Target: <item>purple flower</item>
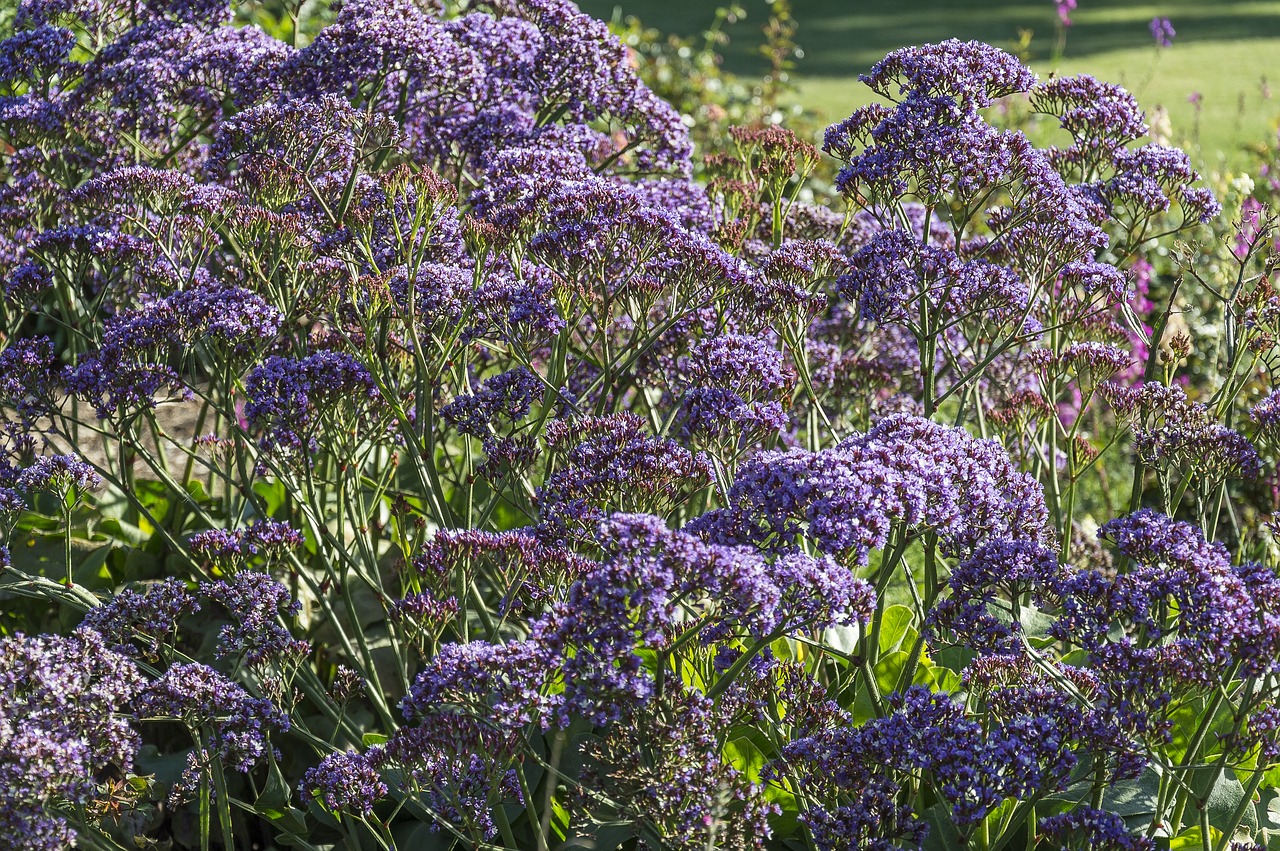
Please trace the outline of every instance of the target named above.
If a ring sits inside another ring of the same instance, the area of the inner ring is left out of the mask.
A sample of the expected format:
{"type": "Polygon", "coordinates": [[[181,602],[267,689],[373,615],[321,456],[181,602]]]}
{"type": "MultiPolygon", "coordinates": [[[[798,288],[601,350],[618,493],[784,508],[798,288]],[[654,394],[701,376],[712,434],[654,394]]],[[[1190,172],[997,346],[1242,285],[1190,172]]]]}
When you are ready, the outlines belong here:
{"type": "Polygon", "coordinates": [[[278,450],[298,456],[319,452],[324,437],[334,438],[326,430],[326,424],[335,419],[343,421],[336,427],[344,432],[360,424],[367,425],[378,418],[375,406],[380,394],[371,375],[363,364],[351,355],[333,351],[321,351],[300,359],[273,356],[251,371],[245,380],[247,400],[243,414],[251,427],[260,433],[260,443],[266,451],[278,450]]]}
{"type": "MultiPolygon", "coordinates": [[[[238,771],[248,772],[267,754],[270,747],[268,738],[271,731],[287,731],[290,727],[289,716],[265,698],[254,698],[241,686],[215,670],[199,663],[185,663],[172,666],[159,678],[140,691],[133,700],[134,715],[138,720],[157,719],[183,720],[192,731],[205,730],[211,738],[212,756],[238,771]]],[[[189,773],[186,779],[190,783],[198,778],[189,773]]]]}
{"type": "Polygon", "coordinates": [[[890,847],[887,841],[902,838],[918,841],[923,832],[920,816],[894,802],[902,783],[925,776],[949,807],[951,820],[964,836],[1005,798],[1051,793],[1064,787],[1074,763],[1073,717],[1035,707],[1027,714],[1016,712],[988,730],[979,720],[968,718],[962,704],[918,686],[889,697],[890,714],[858,726],[847,726],[791,742],[783,748],[781,760],[770,771],[787,771],[819,804],[803,816],[820,848],[850,847],[841,841],[854,837],[865,843],[881,840],[882,844],[869,847],[890,847]]]}
{"type": "Polygon", "coordinates": [[[1040,819],[1039,829],[1044,838],[1060,847],[1073,847],[1075,841],[1081,842],[1080,847],[1102,851],[1153,851],[1157,847],[1153,839],[1131,833],[1123,818],[1115,813],[1079,806],[1065,813],[1040,819]]]}
{"type": "Polygon", "coordinates": [[[305,536],[285,522],[261,518],[238,530],[211,529],[191,536],[187,543],[192,554],[198,557],[208,565],[220,567],[226,572],[231,572],[246,565],[259,555],[269,562],[282,557],[286,551],[300,547],[304,542],[305,536]]]}
{"type": "Polygon", "coordinates": [[[780,351],[761,337],[737,334],[727,334],[696,342],[677,365],[687,388],[682,399],[681,434],[686,438],[696,435],[717,439],[736,424],[743,437],[772,433],[786,425],[787,419],[781,402],[787,396],[794,381],[794,372],[780,351]]]}
{"type": "Polygon", "coordinates": [[[666,513],[712,481],[710,462],[670,441],[649,436],[642,420],[632,413],[612,416],[553,421],[546,430],[547,443],[564,456],[564,467],[549,475],[538,492],[539,507],[545,519],[555,530],[589,530],[606,511],[666,513]]]}
{"type": "Polygon", "coordinates": [[[59,805],[88,806],[96,797],[95,775],[104,770],[130,771],[140,740],[121,711],[144,683],[131,660],[112,651],[100,635],[85,628],[68,637],[49,635],[31,638],[18,633],[0,640],[0,827],[13,847],[35,851],[57,851],[75,840],[63,819],[53,813],[59,805]]]}
{"type": "Polygon", "coordinates": [[[126,589],[116,592],[106,603],[88,611],[82,623],[82,627],[94,630],[103,636],[117,652],[128,654],[136,652],[131,642],[139,642],[147,658],[155,658],[161,644],[172,638],[182,617],[200,610],[200,606],[183,581],[172,577],[144,586],[144,590],[126,589]]]}
{"type": "Polygon", "coordinates": [[[307,770],[299,786],[300,795],[317,799],[330,810],[351,812],[366,816],[371,814],[375,803],[387,795],[388,787],[382,779],[381,774],[368,754],[352,752],[339,752],[327,755],[320,764],[307,770]]]}
{"type": "Polygon", "coordinates": [[[101,485],[103,479],[92,466],[75,455],[58,455],[39,458],[28,467],[19,472],[14,483],[17,489],[28,493],[51,492],[63,495],[72,494],[78,496],[101,485]]]}
{"type": "Polygon", "coordinates": [[[924,530],[936,530],[946,552],[966,553],[984,541],[1001,537],[1025,538],[1047,544],[1053,540],[1043,494],[1032,478],[1018,471],[998,444],[973,439],[966,432],[910,416],[894,415],[885,418],[867,434],[850,437],[835,448],[815,453],[799,451],[761,453],[742,467],[730,492],[730,508],[704,516],[690,527],[721,543],[748,543],[787,550],[801,533],[825,552],[865,563],[871,550],[884,547],[895,524],[912,535],[924,530]]]}
{"type": "Polygon", "coordinates": [[[1173,39],[1176,35],[1176,31],[1167,17],[1156,17],[1151,20],[1149,28],[1157,47],[1164,48],[1171,47],[1173,39]]]}
{"type": "Polygon", "coordinates": [[[1060,22],[1063,26],[1069,27],[1073,24],[1069,15],[1077,9],[1077,0],[1055,0],[1056,11],[1060,22]]]}
{"type": "Polygon", "coordinates": [[[1263,441],[1274,442],[1280,434],[1280,391],[1276,391],[1266,397],[1250,409],[1249,416],[1255,426],[1255,434],[1258,440],[1263,441]]]}
{"type": "Polygon", "coordinates": [[[493,807],[503,801],[524,803],[514,765],[524,743],[520,734],[489,726],[471,716],[449,712],[437,712],[424,716],[417,725],[400,729],[383,745],[368,753],[368,762],[389,778],[395,778],[400,788],[414,790],[439,817],[476,840],[489,840],[498,832],[492,816],[493,807]]]}
{"type": "Polygon", "coordinates": [[[148,302],[133,311],[123,313],[109,320],[98,350],[83,358],[71,374],[67,384],[75,393],[95,401],[101,419],[124,407],[154,405],[154,395],[164,387],[183,395],[190,394],[170,362],[174,352],[185,353],[192,348],[202,348],[234,362],[255,351],[274,338],[282,321],[280,313],[257,295],[241,288],[212,286],[187,289],[148,302]]]}
{"type": "Polygon", "coordinates": [[[1009,53],[977,41],[963,42],[953,39],[941,43],[900,49],[889,54],[859,78],[879,95],[892,100],[946,98],[964,109],[985,108],[995,99],[1030,89],[1035,84],[1036,76],[1009,53]]]}
{"type": "Polygon", "coordinates": [[[296,616],[301,605],[293,600],[287,588],[270,576],[252,572],[241,572],[232,579],[201,583],[201,593],[224,606],[231,616],[231,622],[220,629],[216,654],[221,658],[231,656],[242,658],[252,666],[304,656],[311,648],[307,642],[294,639],[289,630],[279,623],[279,618],[296,616]]]}
{"type": "Polygon", "coordinates": [[[493,425],[504,422],[514,424],[528,413],[535,401],[540,401],[544,391],[544,384],[525,368],[518,368],[487,379],[476,394],[460,396],[440,410],[440,415],[462,433],[481,438],[490,436],[493,425]]]}

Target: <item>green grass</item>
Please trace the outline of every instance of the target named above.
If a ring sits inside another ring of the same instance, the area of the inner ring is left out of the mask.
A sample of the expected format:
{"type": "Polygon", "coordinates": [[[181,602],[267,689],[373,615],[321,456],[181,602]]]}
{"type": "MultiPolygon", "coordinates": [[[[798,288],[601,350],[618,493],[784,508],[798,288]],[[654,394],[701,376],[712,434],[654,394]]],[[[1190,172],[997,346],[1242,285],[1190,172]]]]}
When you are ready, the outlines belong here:
{"type": "MultiPolygon", "coordinates": [[[[839,120],[870,97],[855,77],[893,48],[949,38],[978,39],[1011,48],[1021,29],[1031,30],[1030,59],[1040,74],[1085,72],[1129,87],[1149,110],[1162,105],[1169,113],[1175,140],[1193,146],[1206,167],[1240,164],[1242,147],[1273,135],[1280,112],[1280,0],[1163,0],[1154,3],[1129,0],[1081,0],[1067,36],[1065,53],[1055,65],[1050,58],[1057,40],[1053,0],[792,0],[800,28],[796,38],[805,52],[794,73],[802,101],[828,121],[839,120]],[[1156,49],[1148,31],[1148,22],[1157,15],[1169,17],[1178,32],[1172,49],[1156,49]],[[1199,111],[1187,99],[1194,91],[1202,96],[1199,111]],[[1276,88],[1273,96],[1267,95],[1265,82],[1276,88]]],[[[711,22],[715,1],[621,0],[621,10],[661,29],[686,35],[697,33],[711,22]]],[[[749,16],[728,30],[732,40],[725,52],[726,67],[741,73],[762,73],[764,64],[755,51],[768,8],[762,0],[743,0],[749,16]]],[[[579,0],[584,10],[607,19],[619,8],[618,0],[579,0]]]]}

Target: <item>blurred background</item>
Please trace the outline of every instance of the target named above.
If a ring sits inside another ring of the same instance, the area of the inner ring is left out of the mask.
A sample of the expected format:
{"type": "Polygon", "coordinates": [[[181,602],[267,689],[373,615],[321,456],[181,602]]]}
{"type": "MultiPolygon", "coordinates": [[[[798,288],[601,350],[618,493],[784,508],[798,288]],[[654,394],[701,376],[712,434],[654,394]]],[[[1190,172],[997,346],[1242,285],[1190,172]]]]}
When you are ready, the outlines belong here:
{"type": "Polygon", "coordinates": [[[1128,87],[1146,107],[1156,133],[1188,148],[1204,168],[1226,170],[1247,160],[1248,149],[1275,142],[1280,106],[1280,3],[1275,0],[1162,0],[1154,3],[1129,0],[761,0],[743,0],[734,8],[707,0],[577,0],[584,10],[611,23],[634,48],[666,67],[673,88],[702,86],[732,100],[734,86],[753,87],[779,110],[803,110],[817,126],[840,120],[871,97],[855,78],[886,53],[898,47],[953,38],[978,39],[1012,51],[1031,63],[1042,76],[1085,72],[1128,87]],[[1153,33],[1152,22],[1166,20],[1174,35],[1162,28],[1163,46],[1153,33]],[[723,59],[715,68],[707,67],[709,52],[723,59]]]}

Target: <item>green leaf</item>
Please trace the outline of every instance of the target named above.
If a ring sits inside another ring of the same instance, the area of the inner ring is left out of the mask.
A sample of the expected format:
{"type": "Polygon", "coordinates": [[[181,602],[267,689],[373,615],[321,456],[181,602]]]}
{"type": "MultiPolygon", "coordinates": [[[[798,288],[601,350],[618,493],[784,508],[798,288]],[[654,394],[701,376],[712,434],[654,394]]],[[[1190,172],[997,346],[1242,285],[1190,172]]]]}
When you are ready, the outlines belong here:
{"type": "Polygon", "coordinates": [[[893,605],[886,609],[882,617],[879,639],[879,651],[881,655],[895,651],[915,640],[915,632],[911,627],[915,617],[914,613],[911,608],[903,605],[893,605]]]}
{"type": "Polygon", "coordinates": [[[89,552],[74,569],[74,576],[76,583],[91,588],[111,587],[114,583],[106,562],[114,549],[110,544],[97,547],[89,552]]]}
{"type": "Polygon", "coordinates": [[[921,846],[922,851],[952,851],[966,847],[966,843],[961,838],[951,819],[950,807],[945,804],[938,804],[929,808],[924,814],[924,821],[928,824],[929,829],[921,846]]]}
{"type": "Polygon", "coordinates": [[[362,735],[362,744],[366,747],[370,747],[384,743],[389,740],[389,736],[376,732],[367,732],[362,735]]]}
{"type": "Polygon", "coordinates": [[[1258,816],[1255,808],[1251,806],[1245,808],[1243,817],[1239,825],[1233,822],[1234,815],[1244,797],[1244,787],[1232,772],[1225,772],[1217,778],[1210,790],[1209,785],[1213,780],[1214,769],[1204,769],[1194,773],[1190,784],[1200,798],[1207,793],[1207,805],[1210,825],[1220,831],[1234,833],[1240,827],[1252,833],[1258,829],[1258,816]]]}
{"type": "MultiPolygon", "coordinates": [[[[1169,851],[1200,851],[1204,846],[1201,830],[1199,826],[1194,826],[1171,839],[1169,845],[1169,851]]],[[[1209,847],[1216,847],[1221,835],[1220,831],[1211,826],[1209,830],[1210,838],[1209,847]]]]}

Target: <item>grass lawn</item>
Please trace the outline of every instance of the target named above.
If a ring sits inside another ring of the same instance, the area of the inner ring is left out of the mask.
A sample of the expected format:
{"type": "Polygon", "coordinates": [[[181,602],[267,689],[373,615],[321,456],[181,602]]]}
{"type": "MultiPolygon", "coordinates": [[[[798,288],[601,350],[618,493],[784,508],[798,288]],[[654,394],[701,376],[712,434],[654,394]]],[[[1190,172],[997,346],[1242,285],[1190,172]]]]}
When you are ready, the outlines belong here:
{"type": "MultiPolygon", "coordinates": [[[[980,40],[1010,48],[1022,29],[1033,31],[1029,55],[1040,74],[1086,72],[1130,87],[1148,109],[1166,107],[1177,139],[1197,150],[1206,167],[1240,162],[1240,147],[1274,133],[1280,113],[1280,0],[1162,0],[1148,3],[1131,0],[1079,0],[1062,59],[1055,65],[1050,61],[1056,39],[1054,2],[1046,0],[792,0],[800,28],[797,39],[806,53],[795,70],[802,100],[828,120],[838,120],[869,98],[855,77],[892,48],[954,37],[980,40]],[[1151,19],[1158,15],[1169,17],[1178,32],[1172,49],[1157,50],[1147,28],[1151,19]],[[1201,96],[1199,109],[1187,100],[1195,92],[1201,96]]],[[[582,9],[607,19],[619,8],[654,27],[682,34],[697,33],[711,22],[715,0],[579,0],[582,9]]],[[[732,40],[725,52],[727,67],[743,73],[761,73],[764,62],[753,53],[768,10],[764,0],[743,0],[749,15],[729,30],[732,40]]]]}

